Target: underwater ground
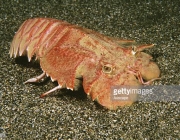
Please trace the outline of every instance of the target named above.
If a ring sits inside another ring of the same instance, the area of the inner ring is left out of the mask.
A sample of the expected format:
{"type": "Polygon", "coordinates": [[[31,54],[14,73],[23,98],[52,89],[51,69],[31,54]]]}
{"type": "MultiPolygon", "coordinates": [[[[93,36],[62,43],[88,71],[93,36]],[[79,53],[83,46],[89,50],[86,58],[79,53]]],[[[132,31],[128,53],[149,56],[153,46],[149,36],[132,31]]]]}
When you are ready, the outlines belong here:
{"type": "Polygon", "coordinates": [[[42,83],[36,84],[30,84],[24,85],[23,82],[30,78],[38,75],[42,73],[38,63],[34,62],[29,63],[25,57],[14,59],[9,57],[9,52],[10,44],[15,33],[24,20],[34,17],[50,17],[68,21],[70,23],[77,24],[84,27],[95,30],[106,35],[116,37],[135,40],[139,43],[146,44],[155,44],[154,48],[145,51],[152,55],[154,60],[158,65],[161,71],[161,79],[154,82],[155,85],[180,85],[180,17],[179,4],[178,0],[171,1],[165,0],[147,1],[135,0],[121,0],[117,1],[107,0],[91,1],[83,0],[85,1],[76,0],[59,2],[58,0],[47,0],[39,1],[33,0],[29,1],[15,0],[1,0],[0,3],[0,139],[64,139],[142,139],[176,139],[180,138],[179,127],[179,114],[180,106],[179,102],[138,102],[129,107],[120,108],[115,111],[111,111],[104,108],[95,102],[86,97],[86,95],[80,92],[71,92],[67,90],[63,91],[56,91],[53,96],[49,96],[43,99],[38,98],[42,93],[55,87],[58,83],[52,83],[49,78],[42,83]]]}

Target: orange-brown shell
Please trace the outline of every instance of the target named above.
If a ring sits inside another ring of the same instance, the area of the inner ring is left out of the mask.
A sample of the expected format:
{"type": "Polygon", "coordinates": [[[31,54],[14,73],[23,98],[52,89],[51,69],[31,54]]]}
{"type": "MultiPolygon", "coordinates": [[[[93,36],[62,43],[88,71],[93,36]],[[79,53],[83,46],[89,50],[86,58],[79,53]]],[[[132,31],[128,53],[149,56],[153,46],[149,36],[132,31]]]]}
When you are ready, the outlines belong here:
{"type": "MultiPolygon", "coordinates": [[[[145,53],[141,52],[143,49],[152,47],[154,45],[148,45],[136,46],[134,42],[130,40],[122,40],[115,38],[108,37],[91,30],[67,23],[68,22],[47,18],[27,19],[21,26],[17,32],[11,44],[10,55],[15,57],[27,54],[29,62],[34,54],[40,61],[40,66],[45,73],[50,76],[52,80],[56,80],[59,85],[65,85],[72,90],[76,84],[76,77],[83,77],[83,86],[85,91],[93,100],[97,100],[100,104],[110,109],[114,109],[120,106],[129,105],[133,103],[133,101],[111,101],[111,87],[115,85],[140,85],[145,83],[139,79],[151,80],[159,77],[160,73],[158,66],[153,62],[151,60],[151,56],[145,53]]],[[[136,98],[133,94],[131,98],[136,98]]]]}

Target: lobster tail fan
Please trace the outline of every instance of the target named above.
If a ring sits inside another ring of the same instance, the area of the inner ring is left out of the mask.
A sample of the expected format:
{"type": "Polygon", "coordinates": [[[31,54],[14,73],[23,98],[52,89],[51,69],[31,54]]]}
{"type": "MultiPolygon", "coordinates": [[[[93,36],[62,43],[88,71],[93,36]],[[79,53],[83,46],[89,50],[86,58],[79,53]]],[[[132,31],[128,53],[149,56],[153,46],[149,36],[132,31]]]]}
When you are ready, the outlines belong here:
{"type": "MultiPolygon", "coordinates": [[[[29,43],[31,40],[31,38],[29,38],[33,35],[31,35],[31,31],[33,27],[33,26],[37,21],[38,20],[33,20],[29,19],[24,22],[16,33],[11,44],[10,50],[9,54],[10,52],[10,57],[15,57],[19,56],[26,55],[28,51],[28,55],[29,54],[31,54],[28,50],[29,43]]],[[[33,55],[29,55],[28,57],[29,61],[32,56],[33,55]]]]}
{"type": "Polygon", "coordinates": [[[27,54],[29,62],[31,60],[32,56],[36,53],[39,48],[39,47],[42,43],[42,41],[44,41],[42,37],[44,34],[46,35],[49,25],[50,27],[51,22],[53,23],[53,21],[52,21],[50,22],[40,18],[35,18],[37,19],[29,19],[24,22],[19,29],[15,35],[11,44],[10,53],[10,57],[15,57],[25,55],[27,54]]]}

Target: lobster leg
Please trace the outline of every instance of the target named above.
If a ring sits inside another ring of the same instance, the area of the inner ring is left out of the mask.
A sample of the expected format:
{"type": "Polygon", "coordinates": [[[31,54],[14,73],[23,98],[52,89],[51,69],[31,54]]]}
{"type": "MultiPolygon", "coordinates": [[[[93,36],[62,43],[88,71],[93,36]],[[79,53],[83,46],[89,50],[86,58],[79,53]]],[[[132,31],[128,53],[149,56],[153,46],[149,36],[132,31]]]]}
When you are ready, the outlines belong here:
{"type": "Polygon", "coordinates": [[[24,84],[29,83],[37,82],[43,78],[45,77],[46,73],[44,71],[42,74],[36,77],[29,79],[28,80],[24,82],[24,84]]]}
{"type": "Polygon", "coordinates": [[[140,71],[137,75],[138,78],[140,82],[144,85],[150,85],[153,81],[161,79],[162,78],[154,78],[146,82],[144,82],[144,81],[140,73],[140,71]]]}
{"type": "Polygon", "coordinates": [[[154,78],[146,82],[145,83],[140,72],[136,71],[138,72],[129,70],[128,72],[134,75],[138,78],[139,82],[143,84],[144,85],[149,85],[154,81],[159,79],[161,78],[154,78]]]}
{"type": "Polygon", "coordinates": [[[53,92],[61,88],[61,86],[59,85],[54,88],[40,95],[40,98],[42,98],[48,94],[53,92]]]}

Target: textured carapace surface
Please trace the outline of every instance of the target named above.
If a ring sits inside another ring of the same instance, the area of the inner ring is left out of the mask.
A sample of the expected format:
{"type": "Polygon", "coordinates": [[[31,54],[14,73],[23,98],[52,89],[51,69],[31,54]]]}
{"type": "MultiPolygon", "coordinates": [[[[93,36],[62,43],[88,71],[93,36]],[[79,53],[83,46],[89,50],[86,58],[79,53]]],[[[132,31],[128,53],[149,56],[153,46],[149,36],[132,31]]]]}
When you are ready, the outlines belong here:
{"type": "MultiPolygon", "coordinates": [[[[43,71],[46,75],[50,76],[53,81],[57,81],[60,86],[66,85],[67,88],[74,89],[77,84],[77,77],[83,77],[83,88],[86,93],[91,96],[92,100],[96,100],[103,106],[110,109],[115,109],[119,106],[129,105],[133,103],[133,100],[125,101],[111,101],[111,87],[115,85],[136,85],[149,84],[160,76],[160,71],[157,65],[151,61],[151,56],[141,51],[154,45],[145,45],[137,46],[132,40],[122,40],[115,38],[111,38],[91,30],[67,23],[68,22],[47,18],[27,19],[21,26],[17,32],[11,44],[10,55],[12,57],[27,55],[29,62],[34,55],[40,60],[40,65],[43,71]]],[[[132,99],[137,98],[133,95],[130,95],[132,99]]]]}

